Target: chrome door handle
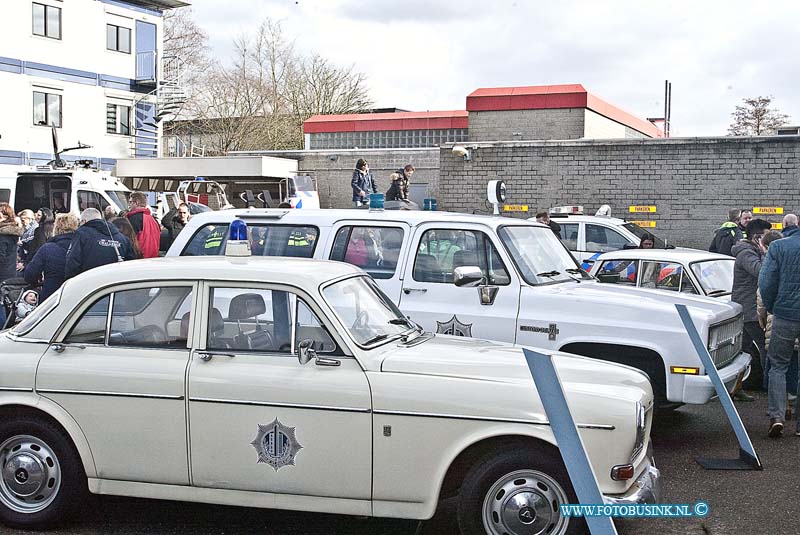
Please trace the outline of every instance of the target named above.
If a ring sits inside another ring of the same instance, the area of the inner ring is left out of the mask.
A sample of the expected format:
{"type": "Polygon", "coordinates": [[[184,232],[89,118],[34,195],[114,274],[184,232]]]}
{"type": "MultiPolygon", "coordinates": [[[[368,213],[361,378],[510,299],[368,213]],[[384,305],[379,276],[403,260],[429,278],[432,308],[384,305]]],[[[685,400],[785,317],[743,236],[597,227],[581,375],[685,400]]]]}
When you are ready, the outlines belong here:
{"type": "Polygon", "coordinates": [[[341,361],[337,359],[328,358],[320,357],[316,357],[315,361],[315,365],[320,366],[324,366],[337,367],[341,365],[341,361]]]}
{"type": "Polygon", "coordinates": [[[85,349],[86,347],[85,345],[77,344],[72,345],[72,344],[55,343],[50,346],[51,350],[57,353],[63,353],[66,348],[71,347],[78,349],[85,349]]]}
{"type": "Polygon", "coordinates": [[[206,362],[210,361],[214,356],[223,356],[233,358],[237,355],[230,353],[219,352],[209,351],[200,351],[196,353],[200,359],[206,362]]]}
{"type": "Polygon", "coordinates": [[[427,288],[404,288],[403,291],[406,295],[410,294],[412,292],[418,292],[423,293],[427,292],[427,288]]]}

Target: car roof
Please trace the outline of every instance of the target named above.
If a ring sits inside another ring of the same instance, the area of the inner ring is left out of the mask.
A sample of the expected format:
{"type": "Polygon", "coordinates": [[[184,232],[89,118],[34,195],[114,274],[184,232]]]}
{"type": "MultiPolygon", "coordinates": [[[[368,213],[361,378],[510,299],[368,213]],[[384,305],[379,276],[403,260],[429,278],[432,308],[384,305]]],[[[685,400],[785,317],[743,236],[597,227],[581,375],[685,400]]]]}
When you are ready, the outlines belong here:
{"type": "Polygon", "coordinates": [[[311,290],[325,282],[344,276],[364,273],[358,268],[346,263],[322,260],[282,257],[264,257],[195,256],[191,257],[175,257],[127,261],[99,267],[85,272],[67,281],[64,287],[63,299],[68,300],[72,297],[83,297],[86,293],[86,288],[99,288],[108,286],[142,281],[199,280],[252,281],[295,285],[311,290]]]}
{"type": "Polygon", "coordinates": [[[567,215],[563,216],[550,214],[550,220],[557,222],[568,221],[572,222],[607,223],[614,226],[619,226],[625,224],[626,220],[619,218],[604,216],[576,215],[567,215]]]}
{"type": "Polygon", "coordinates": [[[598,261],[613,259],[633,259],[656,260],[663,260],[681,262],[685,263],[706,260],[734,260],[734,258],[729,256],[702,250],[686,248],[664,249],[624,249],[616,251],[604,253],[598,257],[598,261]]]}
{"type": "Polygon", "coordinates": [[[385,221],[389,222],[398,221],[416,225],[432,222],[463,223],[476,223],[494,227],[509,224],[532,225],[543,227],[547,226],[525,219],[500,216],[481,215],[442,211],[398,210],[372,211],[364,209],[276,209],[251,208],[247,209],[235,209],[207,212],[193,216],[191,220],[198,219],[198,223],[229,222],[239,217],[247,222],[257,222],[292,223],[305,222],[311,224],[331,224],[340,220],[352,220],[385,221]]]}

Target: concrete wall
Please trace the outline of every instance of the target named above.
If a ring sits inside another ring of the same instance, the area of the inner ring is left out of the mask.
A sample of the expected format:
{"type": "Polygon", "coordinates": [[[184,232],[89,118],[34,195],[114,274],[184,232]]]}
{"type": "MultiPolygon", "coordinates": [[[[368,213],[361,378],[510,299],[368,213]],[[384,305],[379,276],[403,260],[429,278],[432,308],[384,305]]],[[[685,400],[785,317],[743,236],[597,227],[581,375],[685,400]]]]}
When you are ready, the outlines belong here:
{"type": "Polygon", "coordinates": [[[469,111],[468,136],[471,142],[507,140],[559,139],[563,140],[584,138],[585,108],[567,108],[563,109],[489,111],[469,111]]]}
{"type": "Polygon", "coordinates": [[[647,138],[644,134],[627,126],[612,120],[591,110],[585,109],[584,135],[582,137],[589,139],[639,138],[647,138]]]}
{"type": "MultiPolygon", "coordinates": [[[[559,205],[582,204],[591,215],[602,204],[612,205],[612,215],[629,219],[647,219],[656,221],[654,232],[679,245],[707,249],[715,230],[726,217],[727,209],[758,206],[783,207],[786,213],[800,211],[800,135],[756,138],[695,138],[660,140],[603,140],[470,143],[472,159],[468,162],[451,154],[451,147],[442,147],[438,197],[440,209],[467,212],[484,210],[486,181],[496,178],[504,179],[508,188],[508,204],[529,204],[531,212],[526,217],[532,216],[535,210],[559,205]],[[646,216],[627,213],[629,205],[657,205],[657,213],[646,216]]],[[[780,221],[781,216],[771,216],[769,220],[780,221]]]]}
{"type": "Polygon", "coordinates": [[[407,164],[415,165],[416,171],[412,178],[412,184],[426,184],[431,196],[435,197],[439,187],[438,181],[439,173],[439,156],[440,152],[437,147],[424,149],[388,149],[354,150],[286,151],[265,151],[258,154],[298,159],[298,173],[316,177],[320,194],[321,208],[346,208],[352,206],[352,190],[350,184],[356,161],[360,158],[365,158],[369,163],[372,174],[376,180],[379,192],[385,193],[390,184],[389,174],[407,164]]]}

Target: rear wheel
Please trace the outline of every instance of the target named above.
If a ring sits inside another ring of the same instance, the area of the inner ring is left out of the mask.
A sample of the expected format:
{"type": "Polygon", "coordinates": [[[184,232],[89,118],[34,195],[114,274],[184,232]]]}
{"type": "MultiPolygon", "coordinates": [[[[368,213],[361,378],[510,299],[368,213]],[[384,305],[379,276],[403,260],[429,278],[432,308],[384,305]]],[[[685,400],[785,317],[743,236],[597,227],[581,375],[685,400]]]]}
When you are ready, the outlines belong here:
{"type": "Polygon", "coordinates": [[[67,437],[53,425],[41,420],[25,417],[0,423],[0,522],[15,528],[43,528],[54,524],[64,519],[73,512],[78,502],[87,492],[87,480],[76,451],[67,437]]]}
{"type": "Polygon", "coordinates": [[[512,450],[500,453],[492,452],[476,463],[466,476],[459,495],[458,514],[459,527],[463,533],[471,535],[485,534],[496,535],[526,535],[537,534],[560,535],[581,533],[585,531],[585,524],[582,519],[563,517],[559,505],[578,502],[559,454],[549,451],[512,450]]]}

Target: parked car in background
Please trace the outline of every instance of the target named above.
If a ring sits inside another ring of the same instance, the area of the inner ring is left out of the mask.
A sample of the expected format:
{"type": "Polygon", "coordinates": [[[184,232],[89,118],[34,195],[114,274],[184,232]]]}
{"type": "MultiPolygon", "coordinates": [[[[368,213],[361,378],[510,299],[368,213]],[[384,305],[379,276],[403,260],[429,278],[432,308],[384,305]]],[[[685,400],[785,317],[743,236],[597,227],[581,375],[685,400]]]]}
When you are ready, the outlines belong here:
{"type": "Polygon", "coordinates": [[[167,252],[167,257],[223,255],[230,223],[237,218],[248,222],[253,255],[306,257],[347,262],[364,269],[403,312],[428,330],[569,352],[633,366],[649,374],[659,407],[673,407],[683,403],[704,404],[716,394],[676,311],[675,304],[686,304],[700,334],[706,342],[725,385],[730,389],[749,371],[750,356],[741,352],[742,315],[740,306],[681,293],[667,294],[601,284],[584,272],[548,227],[534,222],[512,218],[429,211],[411,211],[235,209],[195,215],[167,252]],[[472,266],[481,270],[484,280],[479,288],[457,287],[453,281],[454,269],[472,266]]]}
{"type": "Polygon", "coordinates": [[[560,239],[587,272],[599,254],[629,248],[638,248],[642,235],[651,234],[655,239],[655,248],[661,249],[674,248],[663,239],[634,223],[618,218],[607,216],[592,216],[567,212],[566,210],[554,212],[551,208],[550,218],[561,227],[560,239]]]}
{"type": "MultiPolygon", "coordinates": [[[[45,527],[86,506],[85,493],[103,494],[356,515],[424,519],[432,517],[441,498],[458,499],[458,523],[465,534],[583,533],[580,520],[562,516],[558,505],[578,502],[522,350],[507,344],[428,333],[408,320],[365,272],[346,263],[284,258],[209,257],[142,260],[93,269],[71,279],[12,330],[0,333],[3,367],[0,386],[0,523],[25,530],[45,527]]],[[[650,448],[653,396],[647,377],[633,368],[557,353],[553,358],[600,489],[607,504],[653,503],[659,499],[660,479],[650,448]]]]}
{"type": "Polygon", "coordinates": [[[730,300],[733,281],[733,271],[735,259],[729,256],[692,249],[674,249],[670,250],[648,249],[630,249],[601,254],[594,263],[590,272],[601,282],[619,284],[617,285],[689,293],[730,300]]]}

